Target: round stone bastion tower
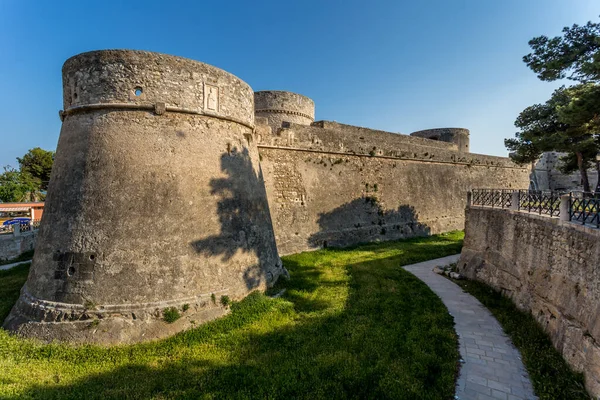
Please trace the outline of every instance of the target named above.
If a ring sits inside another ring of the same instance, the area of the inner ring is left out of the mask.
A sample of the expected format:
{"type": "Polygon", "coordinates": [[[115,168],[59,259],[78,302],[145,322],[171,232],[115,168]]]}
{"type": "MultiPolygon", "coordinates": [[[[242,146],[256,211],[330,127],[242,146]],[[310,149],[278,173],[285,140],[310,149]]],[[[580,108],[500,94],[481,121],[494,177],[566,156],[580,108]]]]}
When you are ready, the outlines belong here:
{"type": "Polygon", "coordinates": [[[470,144],[469,135],[470,133],[468,129],[460,128],[438,128],[436,129],[431,129],[414,132],[409,135],[412,136],[453,143],[457,145],[459,151],[469,153],[469,142],[470,144]]]}
{"type": "Polygon", "coordinates": [[[283,270],[277,251],[256,146],[253,142],[254,109],[252,88],[237,77],[207,64],[183,58],[141,51],[107,50],[80,54],[67,60],[63,68],[64,110],[59,113],[63,121],[39,236],[29,276],[18,301],[2,326],[21,335],[48,341],[90,342],[104,344],[139,342],[163,337],[227,313],[228,299],[240,299],[255,289],[264,289],[275,282],[283,270]]]}
{"type": "Polygon", "coordinates": [[[255,116],[267,118],[269,125],[275,134],[281,128],[283,122],[288,122],[305,125],[309,125],[314,122],[315,110],[315,106],[313,100],[303,95],[285,91],[259,91],[254,93],[255,109],[255,116]]]}

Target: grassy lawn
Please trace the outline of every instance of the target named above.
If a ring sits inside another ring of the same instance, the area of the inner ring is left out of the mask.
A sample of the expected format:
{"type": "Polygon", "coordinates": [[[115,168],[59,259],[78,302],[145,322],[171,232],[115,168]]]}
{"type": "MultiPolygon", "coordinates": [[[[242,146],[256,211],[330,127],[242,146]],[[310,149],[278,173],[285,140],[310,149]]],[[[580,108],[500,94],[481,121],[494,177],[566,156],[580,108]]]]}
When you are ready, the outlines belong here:
{"type": "Polygon", "coordinates": [[[494,290],[486,284],[474,281],[467,280],[465,281],[454,281],[466,291],[478,299],[482,304],[488,308],[500,323],[506,333],[521,353],[523,361],[531,379],[536,395],[542,400],[567,399],[571,400],[582,399],[590,399],[583,385],[583,375],[573,372],[557,350],[553,346],[548,336],[530,313],[520,311],[511,300],[494,290]]]}
{"type": "MultiPolygon", "coordinates": [[[[20,290],[27,278],[30,264],[21,264],[9,270],[0,270],[0,321],[4,320],[10,311],[17,299],[19,295],[20,290]]],[[[0,369],[0,374],[2,373],[0,369]]]]}
{"type": "MultiPolygon", "coordinates": [[[[287,290],[281,298],[273,299],[257,292],[231,306],[232,312],[228,316],[164,340],[143,344],[105,348],[93,346],[44,345],[15,337],[0,329],[0,398],[140,399],[203,398],[296,398],[325,399],[346,398],[449,399],[453,397],[455,377],[459,356],[452,318],[440,300],[419,280],[402,269],[404,265],[458,253],[462,245],[462,231],[433,237],[358,246],[351,249],[328,249],[285,257],[284,262],[292,277],[271,291],[287,290]]],[[[0,320],[4,319],[18,295],[19,288],[26,279],[27,267],[19,267],[0,273],[0,320]]]]}
{"type": "Polygon", "coordinates": [[[17,257],[13,259],[8,260],[0,259],[0,265],[5,265],[23,261],[27,261],[32,259],[33,258],[34,250],[30,250],[23,253],[17,257]]]}

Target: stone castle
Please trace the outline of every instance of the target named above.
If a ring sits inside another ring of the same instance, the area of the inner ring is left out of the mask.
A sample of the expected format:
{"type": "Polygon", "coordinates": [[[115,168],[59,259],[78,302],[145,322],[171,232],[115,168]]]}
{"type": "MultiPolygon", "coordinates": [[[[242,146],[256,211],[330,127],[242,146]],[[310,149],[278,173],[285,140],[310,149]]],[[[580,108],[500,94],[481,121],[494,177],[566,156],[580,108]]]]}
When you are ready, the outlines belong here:
{"type": "Polygon", "coordinates": [[[326,121],[314,121],[314,101],[302,95],[281,91],[253,92],[249,85],[227,72],[193,60],[142,51],[110,50],[80,54],[66,61],[63,68],[64,110],[59,113],[63,122],[43,220],[29,277],[4,327],[26,336],[71,342],[128,343],[160,338],[226,313],[225,298],[240,299],[254,289],[265,289],[286,273],[279,255],[321,248],[439,233],[463,228],[466,192],[475,187],[528,188],[530,170],[504,158],[469,153],[469,131],[457,128],[435,129],[404,135],[326,121]],[[167,307],[179,309],[183,317],[170,324],[161,317],[167,307]]]}

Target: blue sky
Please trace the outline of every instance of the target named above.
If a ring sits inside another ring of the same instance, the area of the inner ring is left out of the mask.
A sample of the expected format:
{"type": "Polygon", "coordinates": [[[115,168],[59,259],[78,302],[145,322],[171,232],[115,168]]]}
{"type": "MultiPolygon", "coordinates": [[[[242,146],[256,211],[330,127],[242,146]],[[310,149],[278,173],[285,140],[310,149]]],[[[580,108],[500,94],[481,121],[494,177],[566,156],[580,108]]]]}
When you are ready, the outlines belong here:
{"type": "Polygon", "coordinates": [[[129,48],[161,52],[191,58],[217,66],[238,76],[257,90],[289,90],[311,97],[316,102],[316,118],[404,133],[435,127],[464,127],[471,130],[471,148],[473,152],[506,156],[503,139],[514,135],[513,122],[520,111],[529,105],[545,101],[559,83],[540,82],[521,60],[529,51],[528,40],[537,35],[558,35],[563,26],[599,19],[600,0],[554,0],[334,1],[178,1],[46,1],[0,0],[0,165],[16,165],[16,157],[37,146],[54,150],[60,130],[58,111],[62,105],[61,68],[66,58],[84,51],[112,48],[129,48]]]}

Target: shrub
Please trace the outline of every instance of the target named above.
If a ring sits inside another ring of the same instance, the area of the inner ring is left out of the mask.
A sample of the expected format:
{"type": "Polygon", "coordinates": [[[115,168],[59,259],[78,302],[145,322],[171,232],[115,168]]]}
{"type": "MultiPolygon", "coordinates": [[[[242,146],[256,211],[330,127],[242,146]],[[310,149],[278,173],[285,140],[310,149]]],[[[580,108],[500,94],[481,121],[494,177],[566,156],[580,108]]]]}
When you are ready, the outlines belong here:
{"type": "Polygon", "coordinates": [[[163,310],[163,320],[168,323],[172,323],[179,319],[181,315],[178,310],[174,307],[170,307],[163,310]]]}

